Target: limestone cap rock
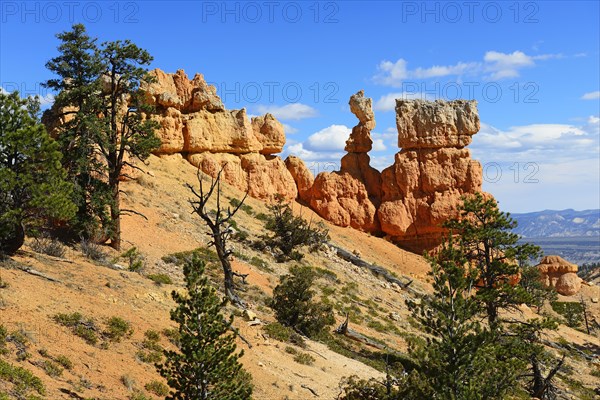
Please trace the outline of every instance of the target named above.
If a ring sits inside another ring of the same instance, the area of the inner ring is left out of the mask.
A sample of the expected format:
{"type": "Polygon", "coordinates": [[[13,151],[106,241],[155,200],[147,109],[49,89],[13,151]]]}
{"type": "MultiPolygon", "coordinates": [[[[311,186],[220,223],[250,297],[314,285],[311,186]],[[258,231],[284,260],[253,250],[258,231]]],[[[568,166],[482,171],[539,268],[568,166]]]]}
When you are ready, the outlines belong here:
{"type": "Polygon", "coordinates": [[[446,101],[442,100],[430,101],[418,99],[410,100],[396,99],[396,122],[398,133],[398,146],[403,149],[455,147],[459,148],[469,145],[472,140],[471,136],[478,132],[480,128],[480,121],[475,100],[460,100],[446,101]]]}
{"type": "Polygon", "coordinates": [[[578,270],[578,266],[567,261],[561,257],[557,255],[550,255],[542,258],[541,262],[537,266],[538,270],[543,274],[555,274],[576,273],[578,270]]]}

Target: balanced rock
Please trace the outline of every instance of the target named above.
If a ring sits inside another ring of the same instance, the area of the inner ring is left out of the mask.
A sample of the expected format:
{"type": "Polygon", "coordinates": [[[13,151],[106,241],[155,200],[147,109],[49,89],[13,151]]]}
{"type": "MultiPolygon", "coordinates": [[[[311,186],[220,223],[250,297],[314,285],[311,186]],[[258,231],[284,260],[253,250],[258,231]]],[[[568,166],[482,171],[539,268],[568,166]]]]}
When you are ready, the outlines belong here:
{"type": "Polygon", "coordinates": [[[381,177],[380,172],[370,166],[370,158],[367,153],[373,147],[370,132],[375,126],[375,121],[372,109],[372,100],[365,97],[362,90],[351,96],[349,101],[350,109],[359,120],[358,125],[353,128],[345,148],[348,153],[342,158],[340,171],[328,172],[323,172],[316,176],[312,189],[310,203],[311,208],[324,218],[340,226],[350,226],[357,229],[369,232],[379,232],[379,222],[375,213],[380,202],[381,190],[381,177]]]}
{"type": "Polygon", "coordinates": [[[572,296],[580,291],[582,279],[577,276],[578,266],[567,261],[561,257],[556,255],[544,256],[537,266],[540,273],[540,278],[546,287],[552,287],[559,293],[566,296],[572,296]]]}
{"type": "Polygon", "coordinates": [[[469,150],[462,147],[470,143],[471,137],[479,128],[479,120],[475,101],[456,100],[448,102],[439,100],[432,102],[421,100],[397,100],[397,116],[398,142],[402,149],[395,157],[395,161],[393,165],[383,170],[381,176],[382,186],[381,205],[378,211],[378,216],[382,231],[402,246],[417,253],[431,249],[439,244],[446,233],[443,222],[458,215],[458,209],[462,202],[461,196],[481,192],[482,178],[482,169],[479,162],[472,160],[469,150]]]}
{"type": "Polygon", "coordinates": [[[396,104],[396,123],[398,131],[398,146],[403,149],[422,148],[464,147],[471,143],[471,136],[477,133],[480,128],[480,122],[478,114],[476,101],[459,100],[449,101],[437,100],[433,102],[419,99],[413,100],[397,99],[396,104]]]}

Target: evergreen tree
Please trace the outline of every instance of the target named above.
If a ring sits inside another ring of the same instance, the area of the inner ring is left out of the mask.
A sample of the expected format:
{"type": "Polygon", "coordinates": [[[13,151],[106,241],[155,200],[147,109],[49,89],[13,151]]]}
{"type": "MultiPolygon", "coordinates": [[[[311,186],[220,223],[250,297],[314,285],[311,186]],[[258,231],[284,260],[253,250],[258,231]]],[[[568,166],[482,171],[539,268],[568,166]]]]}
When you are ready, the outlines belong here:
{"type": "Polygon", "coordinates": [[[512,388],[503,375],[492,379],[501,371],[505,376],[507,371],[494,358],[493,340],[495,335],[480,323],[481,306],[474,296],[478,273],[470,265],[463,249],[453,243],[452,238],[442,246],[438,254],[429,260],[432,268],[434,294],[428,297],[424,297],[420,303],[409,302],[413,315],[428,335],[427,340],[415,340],[408,350],[419,366],[406,377],[397,398],[416,399],[432,398],[469,400],[480,399],[503,399],[512,388]]]}
{"type": "Polygon", "coordinates": [[[471,197],[464,198],[460,218],[450,220],[444,225],[454,233],[458,235],[458,244],[464,250],[466,258],[477,270],[477,298],[484,304],[489,326],[497,324],[500,310],[511,310],[524,303],[531,303],[531,297],[523,287],[514,283],[519,279],[522,268],[530,259],[538,257],[541,251],[539,247],[527,243],[519,244],[519,236],[511,231],[518,224],[508,214],[499,210],[496,200],[491,197],[486,199],[481,193],[477,193],[471,197]]]}
{"type": "Polygon", "coordinates": [[[252,391],[249,374],[243,370],[238,360],[244,352],[235,353],[236,348],[234,334],[229,331],[233,318],[225,319],[221,312],[222,304],[204,275],[204,264],[196,254],[184,266],[184,271],[187,295],[173,291],[172,296],[178,307],[171,311],[171,319],[179,325],[179,351],[165,351],[166,361],[164,365],[156,365],[160,373],[165,378],[173,391],[167,399],[176,400],[235,400],[250,399],[252,391]]]}
{"type": "Polygon", "coordinates": [[[0,92],[0,253],[12,254],[22,246],[25,233],[36,233],[39,228],[50,223],[68,220],[74,215],[75,207],[71,200],[72,192],[72,185],[65,181],[65,174],[60,162],[61,158],[57,143],[49,137],[44,127],[39,121],[39,99],[33,98],[21,99],[18,92],[6,94],[0,92]]]}
{"type": "Polygon", "coordinates": [[[143,95],[139,89],[142,83],[151,81],[144,66],[151,64],[152,58],[147,51],[139,48],[128,40],[102,43],[98,48],[96,40],[87,36],[84,25],[74,25],[72,31],[57,35],[62,42],[59,48],[60,55],[49,62],[46,66],[60,77],[46,82],[47,86],[58,90],[56,112],[47,114],[47,123],[66,133],[63,150],[68,152],[70,147],[78,149],[73,154],[70,170],[75,177],[80,191],[79,206],[84,231],[88,231],[90,223],[101,222],[115,249],[120,249],[121,237],[120,219],[122,214],[131,210],[122,210],[120,204],[120,181],[123,177],[123,167],[128,166],[135,168],[129,161],[134,158],[145,160],[153,149],[160,145],[160,139],[155,136],[154,131],[158,125],[155,121],[143,118],[143,114],[152,111],[143,101],[143,95]]]}
{"type": "Polygon", "coordinates": [[[74,184],[76,202],[78,209],[77,215],[73,222],[74,234],[101,242],[108,239],[110,228],[110,215],[108,211],[111,200],[110,191],[105,176],[104,165],[98,156],[95,144],[98,133],[102,128],[101,121],[100,82],[101,64],[96,43],[97,39],[90,38],[82,24],[75,24],[70,31],[56,34],[61,43],[58,48],[60,55],[52,59],[46,64],[46,68],[55,73],[58,78],[48,80],[44,85],[58,93],[55,99],[54,107],[46,112],[43,119],[53,128],[56,139],[60,144],[63,155],[63,165],[67,170],[69,178],[74,184]]]}

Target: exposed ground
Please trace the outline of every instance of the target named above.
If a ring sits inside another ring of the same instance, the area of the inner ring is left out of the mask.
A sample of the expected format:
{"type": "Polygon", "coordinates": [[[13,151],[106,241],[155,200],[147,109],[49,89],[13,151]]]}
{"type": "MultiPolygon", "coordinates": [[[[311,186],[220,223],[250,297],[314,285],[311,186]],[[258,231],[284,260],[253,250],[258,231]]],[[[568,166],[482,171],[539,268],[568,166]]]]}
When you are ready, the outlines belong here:
{"type": "MultiPolygon", "coordinates": [[[[12,339],[7,345],[8,352],[0,359],[27,369],[44,382],[46,399],[130,399],[136,389],[149,398],[158,398],[143,388],[148,382],[161,379],[151,363],[140,361],[145,331],[173,328],[168,312],[174,306],[169,292],[182,286],[181,267],[161,260],[165,255],[206,246],[209,238],[199,218],[190,214],[188,183],[197,185],[196,170],[179,156],[152,158],[136,180],[123,183],[125,206],[143,213],[148,219],[129,215],[123,219],[124,250],[136,246],[145,259],[145,268],[139,272],[114,269],[86,258],[75,244],[61,259],[33,252],[30,241],[14,258],[0,265],[0,278],[7,286],[0,289],[0,323],[6,327],[12,339]],[[93,319],[101,340],[92,346],[52,319],[56,314],[75,312],[93,319]],[[108,320],[116,315],[131,323],[133,334],[117,343],[101,337],[108,320]],[[74,366],[53,377],[48,362],[61,356],[67,356],[74,366]],[[157,285],[146,276],[157,273],[168,274],[175,284],[157,285]],[[44,277],[22,271],[28,268],[40,272],[44,277]]],[[[241,360],[253,377],[256,399],[335,399],[339,382],[344,376],[381,377],[381,372],[359,361],[330,350],[326,344],[309,340],[307,350],[269,338],[263,326],[275,319],[265,303],[281,276],[294,262],[277,264],[271,255],[258,252],[241,242],[235,242],[236,259],[234,269],[249,276],[242,294],[263,324],[252,326],[241,316],[234,323],[253,348],[238,340],[238,347],[246,352],[241,360]],[[286,347],[310,354],[315,360],[313,365],[300,365],[286,347]]],[[[344,319],[344,311],[350,311],[352,328],[401,352],[407,351],[406,337],[420,333],[412,326],[405,302],[412,294],[341,259],[332,252],[322,251],[306,255],[302,263],[333,272],[317,280],[321,291],[335,306],[339,323],[344,319]]],[[[411,287],[418,291],[431,291],[427,281],[428,263],[421,257],[404,251],[383,239],[350,229],[335,227],[326,223],[333,242],[369,262],[385,267],[404,281],[415,280],[411,287]]],[[[549,342],[570,347],[552,351],[569,353],[570,372],[560,375],[564,398],[592,398],[600,370],[597,357],[595,365],[587,360],[600,352],[599,338],[562,325],[558,332],[548,335],[549,342]]],[[[264,231],[263,222],[256,218],[257,213],[268,213],[264,203],[248,198],[249,212],[240,210],[235,219],[239,228],[256,237],[264,231]]],[[[590,313],[600,322],[600,306],[590,300],[600,297],[599,286],[583,286],[582,295],[590,308],[590,313]]],[[[361,349],[356,344],[346,341],[346,347],[355,350],[354,358],[379,352],[374,348],[361,349]]],[[[242,199],[243,193],[225,186],[223,192],[225,205],[232,198],[242,199]]],[[[103,246],[111,264],[128,265],[117,253],[103,246]]],[[[316,222],[322,220],[310,210],[296,205],[296,210],[316,222]]],[[[14,390],[13,385],[0,377],[0,393],[14,390]]],[[[164,347],[172,346],[165,335],[160,335],[160,344],[164,347]]],[[[218,283],[218,268],[208,271],[218,283]]],[[[533,311],[523,308],[525,316],[533,316],[533,311]]],[[[560,298],[564,301],[579,301],[579,298],[560,298]]],[[[381,362],[381,356],[374,356],[375,361],[381,362]]]]}

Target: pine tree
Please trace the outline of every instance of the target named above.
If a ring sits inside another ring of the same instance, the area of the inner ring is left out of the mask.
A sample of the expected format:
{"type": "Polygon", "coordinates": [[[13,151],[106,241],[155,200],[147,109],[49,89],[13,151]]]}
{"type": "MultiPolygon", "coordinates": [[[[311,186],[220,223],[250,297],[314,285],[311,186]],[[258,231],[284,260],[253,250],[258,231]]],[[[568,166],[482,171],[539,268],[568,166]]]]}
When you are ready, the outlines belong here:
{"type": "Polygon", "coordinates": [[[56,34],[61,43],[58,48],[60,55],[47,62],[46,68],[55,73],[58,77],[47,81],[44,85],[58,93],[55,98],[54,107],[45,114],[43,120],[52,127],[63,154],[63,165],[66,169],[70,180],[74,183],[75,199],[78,209],[77,215],[73,222],[72,230],[75,235],[103,242],[108,238],[110,229],[110,215],[108,211],[111,200],[110,191],[104,174],[104,165],[98,156],[95,144],[98,131],[102,128],[101,121],[100,82],[101,64],[95,39],[88,36],[85,27],[81,24],[75,24],[70,31],[56,34]]]}
{"type": "Polygon", "coordinates": [[[487,199],[479,192],[471,197],[465,198],[461,210],[460,218],[450,220],[444,225],[454,233],[458,235],[458,244],[464,249],[466,258],[477,270],[477,297],[484,305],[489,325],[492,326],[498,322],[500,310],[513,310],[521,304],[531,302],[531,297],[523,287],[515,283],[527,261],[540,255],[540,248],[527,243],[519,244],[519,236],[511,231],[518,224],[508,214],[499,210],[496,200],[491,197],[487,199]]]}
{"type": "Polygon", "coordinates": [[[408,351],[419,366],[407,376],[401,386],[398,399],[414,399],[435,398],[468,400],[473,399],[503,399],[510,389],[510,385],[498,385],[498,380],[490,379],[498,367],[490,350],[494,333],[483,327],[478,317],[481,313],[481,305],[474,297],[477,271],[470,267],[464,251],[460,246],[455,246],[451,238],[442,247],[438,254],[429,260],[432,268],[434,295],[423,298],[418,304],[414,301],[408,302],[413,315],[428,335],[427,340],[414,340],[408,351]]]}
{"type": "Polygon", "coordinates": [[[39,99],[33,98],[21,99],[18,92],[6,94],[0,92],[0,253],[12,254],[22,246],[26,232],[35,234],[40,227],[67,220],[74,216],[75,207],[71,200],[72,192],[72,185],[65,181],[65,174],[60,162],[61,158],[57,143],[49,137],[44,127],[39,121],[39,99]]]}
{"type": "Polygon", "coordinates": [[[144,66],[151,64],[152,58],[149,53],[127,40],[123,41],[105,42],[97,47],[96,40],[87,36],[84,25],[73,25],[72,31],[57,35],[62,42],[59,48],[60,55],[48,62],[47,67],[58,75],[59,79],[49,80],[45,85],[59,91],[54,113],[47,113],[47,124],[58,129],[59,135],[64,132],[63,151],[75,150],[70,158],[69,169],[78,184],[79,194],[80,223],[85,231],[89,231],[95,222],[100,222],[115,249],[120,249],[121,239],[121,215],[134,210],[122,210],[120,203],[120,184],[125,166],[137,168],[128,161],[135,158],[143,161],[149,156],[151,151],[160,145],[160,139],[153,134],[158,125],[155,121],[142,117],[152,109],[143,103],[143,95],[139,89],[142,83],[152,81],[144,66]]]}
{"type": "Polygon", "coordinates": [[[171,311],[171,319],[179,325],[180,342],[178,351],[165,351],[166,361],[164,365],[157,365],[158,370],[173,390],[167,399],[176,400],[241,400],[251,398],[252,390],[249,374],[243,370],[238,360],[244,352],[236,353],[235,336],[229,331],[233,318],[225,319],[222,313],[222,303],[204,275],[204,263],[195,256],[184,265],[184,271],[187,295],[183,295],[175,291],[171,294],[178,307],[171,311]]]}

